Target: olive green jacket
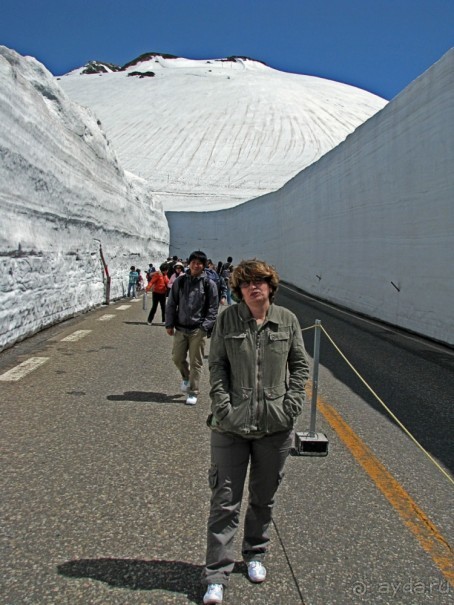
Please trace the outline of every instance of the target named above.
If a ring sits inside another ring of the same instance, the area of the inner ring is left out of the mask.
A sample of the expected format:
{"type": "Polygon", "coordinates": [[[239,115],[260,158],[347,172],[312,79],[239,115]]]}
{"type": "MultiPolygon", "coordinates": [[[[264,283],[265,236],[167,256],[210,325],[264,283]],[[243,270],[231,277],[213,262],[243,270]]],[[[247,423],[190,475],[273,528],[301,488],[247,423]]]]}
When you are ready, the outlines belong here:
{"type": "Polygon", "coordinates": [[[280,431],[290,430],[301,412],[305,398],[304,387],[309,375],[309,367],[299,324],[295,315],[285,308],[271,304],[264,323],[259,327],[245,303],[241,302],[228,308],[218,316],[211,340],[209,357],[211,410],[207,423],[213,430],[241,435],[253,438],[280,431]]]}

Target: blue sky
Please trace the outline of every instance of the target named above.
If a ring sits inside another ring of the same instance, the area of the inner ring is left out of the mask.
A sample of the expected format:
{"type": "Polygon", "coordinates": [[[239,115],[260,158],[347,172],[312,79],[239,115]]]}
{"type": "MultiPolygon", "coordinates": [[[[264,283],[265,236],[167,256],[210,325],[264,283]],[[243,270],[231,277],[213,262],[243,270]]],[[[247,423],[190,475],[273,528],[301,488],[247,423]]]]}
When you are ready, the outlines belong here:
{"type": "Polygon", "coordinates": [[[0,43],[22,54],[36,56],[54,75],[61,75],[94,59],[122,65],[146,52],[164,52],[195,59],[217,58],[233,55],[243,55],[263,61],[274,68],[295,73],[314,75],[351,84],[391,99],[435,62],[454,45],[454,0],[22,0],[1,0],[0,43]]]}

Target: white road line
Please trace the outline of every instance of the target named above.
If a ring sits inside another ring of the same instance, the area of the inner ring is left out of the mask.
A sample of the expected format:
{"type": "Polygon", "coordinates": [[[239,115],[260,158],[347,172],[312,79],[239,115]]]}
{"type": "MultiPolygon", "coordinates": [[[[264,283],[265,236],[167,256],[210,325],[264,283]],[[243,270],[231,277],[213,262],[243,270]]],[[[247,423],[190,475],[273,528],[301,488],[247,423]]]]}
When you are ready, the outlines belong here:
{"type": "Polygon", "coordinates": [[[106,314],[97,319],[99,320],[97,321],[108,321],[116,317],[116,315],[112,314],[106,314]]]}
{"type": "Polygon", "coordinates": [[[78,330],[73,333],[62,339],[61,338],[61,342],[72,342],[77,341],[83,338],[91,332],[93,330],[78,330]]]}
{"type": "Polygon", "coordinates": [[[0,381],[18,381],[26,375],[39,367],[46,362],[50,358],[46,357],[32,357],[15,367],[1,375],[0,376],[0,381]]]}
{"type": "Polygon", "coordinates": [[[120,311],[126,310],[130,308],[130,305],[121,305],[115,309],[118,310],[122,310],[120,311]]]}

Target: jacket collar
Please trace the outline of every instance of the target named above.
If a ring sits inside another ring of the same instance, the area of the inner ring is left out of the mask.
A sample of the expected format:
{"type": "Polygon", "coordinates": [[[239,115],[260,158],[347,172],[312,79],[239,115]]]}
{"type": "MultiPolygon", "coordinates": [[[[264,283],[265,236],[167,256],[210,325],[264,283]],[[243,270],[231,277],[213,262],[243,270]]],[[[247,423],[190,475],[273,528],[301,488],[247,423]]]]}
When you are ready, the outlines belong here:
{"type": "MultiPolygon", "coordinates": [[[[241,320],[247,322],[253,319],[252,315],[248,307],[244,301],[240,301],[238,304],[238,310],[239,316],[241,320]]],[[[279,324],[279,313],[273,302],[269,307],[267,314],[266,319],[264,323],[271,322],[269,323],[279,324]]]]}
{"type": "Polygon", "coordinates": [[[205,278],[208,278],[208,276],[204,269],[201,274],[197,276],[193,276],[189,273],[184,274],[192,281],[198,281],[205,278]]]}

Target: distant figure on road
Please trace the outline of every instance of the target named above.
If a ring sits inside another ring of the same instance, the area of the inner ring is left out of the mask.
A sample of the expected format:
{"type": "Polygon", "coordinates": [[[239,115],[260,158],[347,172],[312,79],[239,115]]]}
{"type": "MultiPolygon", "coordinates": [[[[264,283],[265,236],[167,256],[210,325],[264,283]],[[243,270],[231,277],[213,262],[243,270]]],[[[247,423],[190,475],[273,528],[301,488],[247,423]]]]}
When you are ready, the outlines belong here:
{"type": "Polygon", "coordinates": [[[244,485],[249,466],[249,499],[244,524],[242,555],[247,565],[250,582],[258,583],[265,580],[266,572],[263,562],[269,543],[269,529],[276,492],[282,477],[284,465],[293,442],[293,429],[296,419],[302,410],[305,394],[304,387],[309,374],[309,367],[298,320],[292,312],[273,303],[279,280],[277,272],[264,261],[254,259],[243,261],[234,268],[231,278],[232,290],[239,303],[226,308],[218,317],[212,336],[209,356],[211,412],[207,422],[211,429],[211,463],[209,481],[212,492],[210,512],[208,522],[206,564],[202,579],[207,588],[203,601],[205,605],[222,603],[224,589],[234,568],[235,552],[233,544],[239,521],[244,485]]]}
{"type": "Polygon", "coordinates": [[[136,291],[141,291],[143,288],[143,284],[144,282],[142,274],[140,269],[136,268],[136,271],[138,275],[136,289],[136,291]]]}
{"type": "Polygon", "coordinates": [[[226,304],[227,292],[227,286],[225,281],[223,277],[217,272],[210,258],[207,262],[207,266],[205,270],[206,273],[210,279],[215,282],[217,289],[219,302],[222,306],[226,304]]]}
{"type": "Polygon", "coordinates": [[[174,266],[174,271],[171,276],[168,283],[168,287],[169,293],[172,286],[174,282],[184,271],[184,266],[182,262],[181,261],[177,261],[174,266]]]}
{"type": "Polygon", "coordinates": [[[216,285],[207,276],[204,271],[207,261],[206,253],[199,251],[193,251],[189,257],[189,273],[180,275],[174,282],[170,291],[166,308],[166,319],[165,324],[168,335],[174,336],[172,355],[173,362],[180,372],[182,377],[181,390],[187,394],[186,405],[196,405],[199,392],[199,385],[207,336],[212,329],[216,319],[218,310],[218,297],[216,285]],[[189,361],[186,359],[189,352],[189,361]]]}
{"type": "Polygon", "coordinates": [[[153,274],[156,270],[152,263],[150,263],[146,272],[146,275],[147,283],[149,283],[153,274]]]}
{"type": "Polygon", "coordinates": [[[147,323],[151,325],[155,316],[159,304],[161,308],[162,323],[165,323],[165,311],[166,303],[167,287],[169,280],[166,273],[166,262],[160,265],[159,271],[155,271],[152,275],[151,281],[149,283],[146,288],[146,292],[152,291],[152,306],[148,318],[147,323]]]}
{"type": "Polygon", "coordinates": [[[233,269],[232,261],[234,261],[230,255],[222,266],[220,274],[225,281],[227,288],[226,294],[227,300],[227,304],[230,305],[232,304],[232,300],[229,279],[233,269]]]}
{"type": "Polygon", "coordinates": [[[135,268],[135,266],[130,266],[129,278],[127,296],[130,297],[136,298],[136,289],[137,281],[139,276],[135,268]]]}
{"type": "Polygon", "coordinates": [[[178,262],[178,258],[175,254],[173,257],[168,259],[166,264],[167,266],[167,275],[169,278],[173,275],[174,271],[175,264],[178,262]]]}

